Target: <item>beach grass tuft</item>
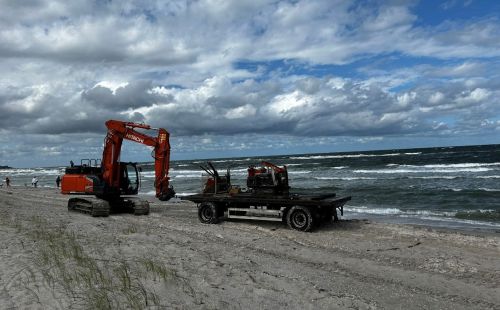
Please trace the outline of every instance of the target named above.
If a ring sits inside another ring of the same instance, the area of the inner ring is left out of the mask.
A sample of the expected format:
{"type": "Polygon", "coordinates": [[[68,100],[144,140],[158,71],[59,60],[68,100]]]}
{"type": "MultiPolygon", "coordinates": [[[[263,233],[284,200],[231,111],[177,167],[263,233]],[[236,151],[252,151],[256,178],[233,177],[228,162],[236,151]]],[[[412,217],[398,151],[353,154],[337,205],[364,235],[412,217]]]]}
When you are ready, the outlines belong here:
{"type": "MultiPolygon", "coordinates": [[[[72,297],[74,303],[69,307],[82,307],[92,309],[115,309],[119,308],[134,309],[141,309],[160,306],[160,297],[145,285],[150,273],[156,279],[164,281],[170,278],[174,273],[165,267],[162,263],[145,257],[133,260],[127,260],[122,258],[110,260],[94,256],[100,251],[92,251],[92,246],[88,245],[84,248],[80,243],[78,236],[73,232],[68,231],[62,226],[53,226],[45,220],[36,216],[27,219],[11,221],[11,225],[26,236],[35,241],[37,251],[35,257],[35,263],[39,266],[44,280],[48,287],[55,291],[72,297]]],[[[130,226],[126,229],[131,233],[136,232],[136,226],[130,226]]]]}

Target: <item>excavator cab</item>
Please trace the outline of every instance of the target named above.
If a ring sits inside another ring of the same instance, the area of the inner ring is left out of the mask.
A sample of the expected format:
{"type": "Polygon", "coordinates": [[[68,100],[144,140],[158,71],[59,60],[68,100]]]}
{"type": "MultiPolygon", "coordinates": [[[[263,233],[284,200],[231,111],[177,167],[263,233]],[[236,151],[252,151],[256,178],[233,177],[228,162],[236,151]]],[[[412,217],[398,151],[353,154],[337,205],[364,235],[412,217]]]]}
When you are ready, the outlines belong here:
{"type": "Polygon", "coordinates": [[[128,162],[120,162],[120,189],[121,195],[137,195],[140,187],[140,182],[139,171],[136,163],[128,162]]]}

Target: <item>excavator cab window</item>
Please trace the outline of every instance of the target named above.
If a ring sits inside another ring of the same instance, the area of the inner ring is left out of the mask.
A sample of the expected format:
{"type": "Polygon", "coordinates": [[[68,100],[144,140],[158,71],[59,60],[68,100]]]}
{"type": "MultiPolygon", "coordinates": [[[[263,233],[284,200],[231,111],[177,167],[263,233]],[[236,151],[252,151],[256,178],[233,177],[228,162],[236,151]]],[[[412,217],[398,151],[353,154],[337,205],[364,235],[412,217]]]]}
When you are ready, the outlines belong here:
{"type": "Polygon", "coordinates": [[[120,186],[122,194],[127,195],[133,195],[137,194],[139,189],[140,183],[139,174],[137,166],[135,163],[120,163],[121,169],[121,175],[120,186]]]}

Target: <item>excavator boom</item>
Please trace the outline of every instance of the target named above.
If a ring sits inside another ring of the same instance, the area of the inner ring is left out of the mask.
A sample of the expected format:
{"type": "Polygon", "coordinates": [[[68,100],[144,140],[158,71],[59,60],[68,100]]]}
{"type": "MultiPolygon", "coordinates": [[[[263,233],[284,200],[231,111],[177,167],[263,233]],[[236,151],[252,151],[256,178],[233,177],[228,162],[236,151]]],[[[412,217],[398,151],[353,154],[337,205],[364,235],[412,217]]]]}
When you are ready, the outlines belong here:
{"type": "Polygon", "coordinates": [[[155,181],[156,197],[162,200],[167,200],[173,197],[175,194],[169,184],[169,175],[170,151],[169,134],[165,129],[161,128],[156,129],[148,125],[130,122],[126,122],[110,120],[105,123],[108,130],[107,135],[105,139],[102,162],[103,170],[103,178],[106,183],[119,188],[120,176],[119,161],[123,139],[125,139],[146,145],[154,148],[153,152],[153,156],[155,160],[155,181]],[[158,131],[157,137],[152,137],[137,131],[136,128],[158,131]]]}

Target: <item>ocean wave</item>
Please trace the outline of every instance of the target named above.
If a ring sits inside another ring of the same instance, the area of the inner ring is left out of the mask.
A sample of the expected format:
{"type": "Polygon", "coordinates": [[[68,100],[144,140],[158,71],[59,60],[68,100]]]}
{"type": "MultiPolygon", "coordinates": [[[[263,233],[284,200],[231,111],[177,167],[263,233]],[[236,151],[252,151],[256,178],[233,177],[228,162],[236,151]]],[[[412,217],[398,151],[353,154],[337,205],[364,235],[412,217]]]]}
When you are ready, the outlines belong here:
{"type": "Polygon", "coordinates": [[[388,167],[393,167],[395,166],[409,168],[428,168],[432,169],[436,168],[445,169],[451,168],[449,169],[456,168],[468,168],[483,167],[500,166],[500,162],[496,162],[494,163],[471,163],[449,164],[439,164],[417,165],[395,164],[389,164],[385,165],[388,167]]]}
{"type": "Polygon", "coordinates": [[[353,207],[349,206],[346,210],[348,212],[363,213],[367,214],[390,215],[401,215],[424,216],[451,216],[451,217],[455,216],[456,212],[452,212],[423,210],[404,210],[397,208],[373,208],[361,206],[359,207],[353,207]]]}
{"type": "Polygon", "coordinates": [[[459,176],[411,176],[407,178],[410,179],[447,179],[449,180],[462,178],[459,176]]]}
{"type": "Polygon", "coordinates": [[[493,227],[500,227],[500,223],[494,223],[495,219],[478,219],[474,220],[470,219],[463,219],[459,217],[449,217],[429,216],[422,216],[421,219],[425,220],[438,221],[452,223],[462,224],[477,225],[493,227]]]}
{"type": "Polygon", "coordinates": [[[474,189],[468,188],[449,188],[448,190],[455,192],[470,191],[475,192],[473,191],[478,191],[495,192],[500,192],[500,189],[491,188],[487,188],[482,187],[478,188],[472,188],[474,189]]]}
{"type": "MultiPolygon", "coordinates": [[[[170,173],[177,174],[189,174],[196,173],[200,173],[204,170],[199,169],[195,170],[185,169],[170,169],[170,173]]],[[[153,171],[152,171],[153,173],[155,172],[153,171]]]]}
{"type": "Polygon", "coordinates": [[[363,154],[341,155],[323,155],[301,156],[297,156],[289,157],[289,159],[303,160],[316,159],[331,159],[350,158],[354,158],[375,157],[382,157],[397,156],[404,155],[404,153],[391,153],[387,154],[363,154]]]}
{"type": "Polygon", "coordinates": [[[422,210],[404,210],[397,208],[373,208],[361,206],[359,207],[350,207],[344,212],[350,212],[366,214],[381,215],[390,215],[407,218],[417,218],[422,220],[443,221],[452,223],[456,223],[480,225],[496,227],[500,226],[500,224],[495,223],[500,221],[500,211],[487,209],[472,210],[450,211],[422,210]]]}
{"type": "Polygon", "coordinates": [[[490,168],[476,167],[478,168],[457,168],[451,169],[453,168],[447,169],[380,169],[366,170],[368,169],[353,170],[354,173],[362,173],[385,174],[389,174],[412,173],[441,173],[464,172],[484,172],[494,170],[490,168]]]}
{"type": "MultiPolygon", "coordinates": [[[[211,160],[206,160],[214,163],[218,163],[233,162],[237,162],[250,161],[253,159],[251,158],[246,158],[244,159],[229,159],[211,160]]],[[[207,161],[201,162],[203,161],[198,161],[194,163],[203,163],[207,161]]]]}
{"type": "Polygon", "coordinates": [[[314,177],[315,179],[320,180],[348,180],[346,181],[355,180],[376,180],[379,178],[371,177],[314,177]]]}
{"type": "Polygon", "coordinates": [[[500,221],[500,211],[496,210],[478,210],[474,211],[460,211],[456,213],[455,217],[457,218],[469,220],[470,220],[493,221],[498,222],[500,221]]]}
{"type": "Polygon", "coordinates": [[[62,169],[38,169],[40,168],[34,169],[19,169],[13,168],[15,169],[0,169],[0,173],[5,174],[18,176],[25,175],[55,175],[64,174],[65,170],[64,168],[62,169]]]}
{"type": "Polygon", "coordinates": [[[478,190],[480,190],[490,192],[500,192],[500,189],[484,188],[480,187],[482,188],[478,188],[478,190]]]}
{"type": "Polygon", "coordinates": [[[150,178],[154,178],[155,176],[155,172],[153,171],[145,171],[141,172],[141,177],[150,178]]]}
{"type": "Polygon", "coordinates": [[[176,193],[176,196],[181,197],[185,196],[194,195],[198,193],[190,192],[182,192],[180,193],[176,193]]]}
{"type": "MultiPolygon", "coordinates": [[[[197,194],[193,192],[182,192],[180,193],[176,193],[177,198],[178,197],[181,197],[191,195],[197,194]]],[[[154,190],[150,191],[144,192],[140,192],[141,195],[154,196],[156,195],[156,191],[154,190]]]]}
{"type": "Polygon", "coordinates": [[[202,175],[200,174],[184,174],[180,175],[172,176],[175,178],[201,178],[202,175]]]}
{"type": "Polygon", "coordinates": [[[335,155],[322,155],[300,156],[293,156],[288,158],[293,159],[304,160],[315,159],[330,159],[353,158],[359,158],[382,157],[389,157],[405,155],[410,156],[420,155],[423,153],[421,152],[410,152],[406,153],[397,153],[375,154],[357,154],[335,155]]]}
{"type": "Polygon", "coordinates": [[[485,179],[496,179],[500,178],[500,175],[489,175],[487,176],[477,176],[474,178],[485,179]]]}

